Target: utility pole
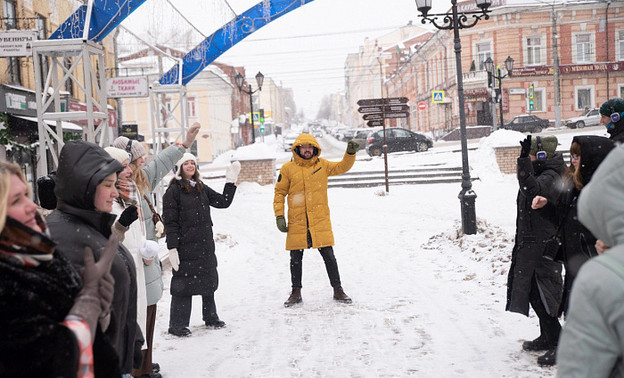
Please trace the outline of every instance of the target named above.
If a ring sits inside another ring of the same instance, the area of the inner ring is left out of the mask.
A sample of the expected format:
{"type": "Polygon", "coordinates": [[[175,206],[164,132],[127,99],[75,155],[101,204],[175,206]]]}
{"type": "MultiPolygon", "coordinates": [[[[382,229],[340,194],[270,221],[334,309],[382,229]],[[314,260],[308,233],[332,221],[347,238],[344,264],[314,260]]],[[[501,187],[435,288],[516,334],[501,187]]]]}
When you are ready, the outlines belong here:
{"type": "Polygon", "coordinates": [[[559,62],[558,45],[558,38],[559,40],[557,21],[557,13],[553,4],[552,11],[552,35],[553,53],[554,83],[555,111],[555,127],[559,129],[561,122],[561,105],[560,82],[559,62]]]}

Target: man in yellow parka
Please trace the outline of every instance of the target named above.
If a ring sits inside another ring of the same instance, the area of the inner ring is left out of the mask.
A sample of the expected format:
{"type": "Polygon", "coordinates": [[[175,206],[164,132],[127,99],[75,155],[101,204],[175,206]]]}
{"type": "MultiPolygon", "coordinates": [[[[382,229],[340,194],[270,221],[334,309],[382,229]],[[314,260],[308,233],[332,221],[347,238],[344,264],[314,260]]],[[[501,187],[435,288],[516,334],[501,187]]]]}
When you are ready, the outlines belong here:
{"type": "Polygon", "coordinates": [[[351,304],[351,299],[345,294],[342,288],[337,264],[332,247],[334,243],[327,197],[328,177],[345,173],[353,166],[359,145],[353,141],[348,142],[346,152],[341,162],[331,162],[320,157],[321,149],[317,141],[312,135],[304,133],[297,138],[292,147],[293,159],[282,166],[275,188],[274,209],[278,229],[283,232],[287,232],[286,249],[290,251],[290,263],[292,291],[284,306],[288,307],[301,302],[303,249],[317,247],[324,260],[331,285],[334,289],[334,300],[351,304]],[[288,204],[288,226],[284,217],[285,212],[284,200],[287,196],[288,204]]]}

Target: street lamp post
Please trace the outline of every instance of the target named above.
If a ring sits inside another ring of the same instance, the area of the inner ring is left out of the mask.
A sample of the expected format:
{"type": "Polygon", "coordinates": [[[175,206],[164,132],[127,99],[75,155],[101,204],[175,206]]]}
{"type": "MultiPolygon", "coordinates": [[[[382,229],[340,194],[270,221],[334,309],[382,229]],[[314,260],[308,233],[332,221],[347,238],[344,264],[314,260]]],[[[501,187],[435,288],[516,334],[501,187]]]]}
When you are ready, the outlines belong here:
{"type": "Polygon", "coordinates": [[[468,28],[473,27],[482,18],[489,19],[488,13],[488,9],[491,4],[491,0],[476,0],[476,4],[480,10],[476,11],[470,11],[459,13],[457,7],[457,0],[451,0],[451,13],[435,14],[429,14],[432,0],[416,0],[417,9],[421,14],[423,25],[428,21],[438,29],[445,30],[453,30],[454,34],[454,48],[456,59],[457,91],[459,104],[460,127],[462,158],[462,189],[458,196],[460,201],[462,222],[462,229],[464,234],[476,234],[476,223],[475,202],[477,195],[472,189],[472,185],[470,177],[468,160],[465,109],[463,89],[461,53],[461,42],[459,34],[459,29],[468,28]],[[438,16],[442,18],[441,23],[438,23],[438,16]],[[470,15],[472,19],[467,18],[470,15]]]}
{"type": "Polygon", "coordinates": [[[505,67],[507,72],[503,75],[501,72],[500,66],[496,68],[496,73],[494,73],[494,62],[490,57],[484,62],[485,68],[487,72],[492,84],[492,88],[495,88],[494,80],[498,80],[498,99],[500,111],[500,126],[503,127],[503,118],[502,85],[502,79],[512,75],[513,67],[514,63],[514,59],[508,56],[505,62],[505,67]]]}
{"type": "Polygon", "coordinates": [[[252,133],[252,143],[255,143],[255,130],[253,114],[253,106],[252,95],[257,92],[261,90],[263,83],[264,79],[264,75],[260,72],[258,72],[255,77],[258,85],[258,89],[252,90],[251,84],[249,84],[249,90],[243,89],[244,80],[245,80],[243,76],[238,72],[235,77],[235,81],[236,85],[240,91],[249,95],[250,99],[250,113],[252,133]]]}

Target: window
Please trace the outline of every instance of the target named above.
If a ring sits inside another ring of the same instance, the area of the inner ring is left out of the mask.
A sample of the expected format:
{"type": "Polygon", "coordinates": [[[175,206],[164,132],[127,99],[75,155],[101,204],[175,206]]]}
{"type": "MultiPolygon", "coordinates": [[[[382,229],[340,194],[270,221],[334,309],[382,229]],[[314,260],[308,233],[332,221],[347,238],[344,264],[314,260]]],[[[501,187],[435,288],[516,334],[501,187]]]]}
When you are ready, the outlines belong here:
{"type": "Polygon", "coordinates": [[[393,136],[396,138],[407,138],[411,137],[411,135],[407,130],[399,129],[394,129],[393,132],[393,136]]]}
{"type": "Polygon", "coordinates": [[[619,96],[617,97],[624,98],[624,84],[619,84],[618,88],[618,92],[619,96]]]}
{"type": "MultiPolygon", "coordinates": [[[[39,14],[36,14],[36,22],[37,36],[39,40],[43,40],[47,39],[47,35],[46,18],[39,14]]],[[[40,65],[42,80],[45,81],[48,69],[48,64],[47,57],[42,55],[40,58],[40,65]]]]}
{"type": "Polygon", "coordinates": [[[527,108],[527,112],[540,112],[545,111],[545,89],[543,88],[534,88],[533,108],[532,110],[530,109],[528,95],[527,98],[527,108]]]}
{"type": "Polygon", "coordinates": [[[491,43],[489,42],[482,42],[476,43],[475,49],[477,54],[476,59],[478,66],[478,70],[485,70],[484,62],[488,59],[492,57],[491,43]]]}
{"type": "Polygon", "coordinates": [[[7,57],[7,70],[9,83],[14,84],[21,84],[21,80],[20,59],[17,57],[7,57]]]}
{"type": "Polygon", "coordinates": [[[576,99],[575,104],[576,106],[576,110],[582,110],[590,108],[594,108],[594,96],[593,94],[594,90],[593,86],[579,86],[575,88],[575,95],[576,99]]]}
{"type": "Polygon", "coordinates": [[[624,61],[624,30],[620,30],[616,32],[616,60],[620,61],[624,61]]]}
{"type": "Polygon", "coordinates": [[[544,41],[543,37],[535,36],[531,37],[526,37],[526,65],[540,65],[544,63],[542,59],[542,52],[544,49],[542,45],[544,41]]]}
{"type": "Polygon", "coordinates": [[[593,35],[590,33],[580,33],[575,35],[575,47],[574,45],[575,61],[577,63],[588,63],[593,61],[593,35]]]}
{"type": "Polygon", "coordinates": [[[16,11],[16,6],[14,1],[10,0],[4,0],[3,5],[3,12],[4,16],[5,30],[17,28],[16,11]]]}
{"type": "Polygon", "coordinates": [[[189,96],[187,100],[187,114],[189,118],[197,118],[196,99],[195,97],[191,97],[189,96]]]}

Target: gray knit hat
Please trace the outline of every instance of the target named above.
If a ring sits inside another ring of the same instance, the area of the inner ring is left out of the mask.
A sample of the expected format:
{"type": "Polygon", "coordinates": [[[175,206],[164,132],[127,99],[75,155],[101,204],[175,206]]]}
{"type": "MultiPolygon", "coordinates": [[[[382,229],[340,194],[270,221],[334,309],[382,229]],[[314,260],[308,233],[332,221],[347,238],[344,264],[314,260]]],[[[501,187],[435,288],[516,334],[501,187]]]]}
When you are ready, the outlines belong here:
{"type": "Polygon", "coordinates": [[[141,143],[135,140],[130,140],[128,137],[120,136],[114,140],[112,146],[124,150],[131,154],[131,163],[141,157],[145,156],[147,153],[145,149],[141,143]]]}

